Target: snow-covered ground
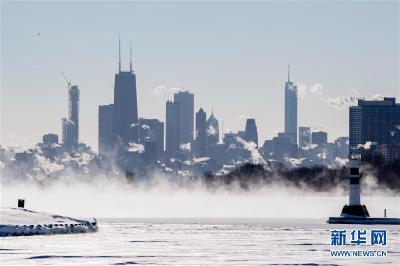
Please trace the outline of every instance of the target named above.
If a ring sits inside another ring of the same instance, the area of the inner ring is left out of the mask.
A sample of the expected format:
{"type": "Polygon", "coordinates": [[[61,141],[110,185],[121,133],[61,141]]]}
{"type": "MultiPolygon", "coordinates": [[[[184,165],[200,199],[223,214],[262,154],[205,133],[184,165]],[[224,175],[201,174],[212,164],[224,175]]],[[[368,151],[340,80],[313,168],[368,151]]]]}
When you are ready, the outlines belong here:
{"type": "Polygon", "coordinates": [[[97,224],[95,220],[91,222],[86,220],[81,220],[68,217],[41,212],[20,208],[0,208],[0,236],[12,236],[29,235],[52,234],[79,233],[93,232],[97,231],[97,224]]]}

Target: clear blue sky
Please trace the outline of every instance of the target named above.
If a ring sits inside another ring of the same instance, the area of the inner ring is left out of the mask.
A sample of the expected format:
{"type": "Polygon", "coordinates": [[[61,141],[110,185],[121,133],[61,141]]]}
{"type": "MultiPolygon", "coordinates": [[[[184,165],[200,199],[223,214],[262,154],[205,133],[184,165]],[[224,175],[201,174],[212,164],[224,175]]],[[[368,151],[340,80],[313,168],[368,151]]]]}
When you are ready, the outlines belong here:
{"type": "Polygon", "coordinates": [[[169,95],[155,96],[152,91],[158,86],[183,87],[195,93],[195,108],[203,107],[209,115],[213,106],[216,117],[224,121],[224,127],[236,130],[244,128],[245,121],[238,118],[242,115],[256,117],[261,143],[283,129],[284,83],[287,77],[287,63],[291,64],[293,81],[308,85],[322,84],[322,94],[309,94],[299,99],[299,126],[319,127],[329,132],[329,140],[348,134],[348,109],[338,110],[329,106],[326,100],[340,96],[363,96],[369,98],[376,94],[399,96],[399,2],[344,2],[312,1],[308,2],[71,2],[1,2],[1,145],[33,144],[39,141],[43,133],[50,132],[61,134],[61,118],[67,114],[67,87],[60,72],[61,68],[81,89],[80,130],[81,140],[97,148],[97,105],[112,103],[114,75],[118,66],[118,33],[122,40],[123,68],[128,69],[129,41],[133,41],[134,67],[137,78],[139,117],[165,119],[165,102],[169,95]]]}

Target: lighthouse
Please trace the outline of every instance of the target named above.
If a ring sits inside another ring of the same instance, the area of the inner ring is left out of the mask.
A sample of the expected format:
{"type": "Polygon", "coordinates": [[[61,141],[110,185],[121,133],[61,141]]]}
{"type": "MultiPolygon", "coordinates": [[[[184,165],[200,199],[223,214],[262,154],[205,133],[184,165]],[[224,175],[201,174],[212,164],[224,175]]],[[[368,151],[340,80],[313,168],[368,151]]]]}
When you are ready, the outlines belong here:
{"type": "Polygon", "coordinates": [[[360,194],[360,171],[359,173],[360,159],[350,159],[349,164],[349,204],[344,206],[342,210],[341,217],[369,217],[368,211],[365,205],[361,205],[360,194]]]}
{"type": "Polygon", "coordinates": [[[359,206],[360,204],[360,185],[359,164],[359,160],[351,160],[349,163],[349,182],[350,180],[349,189],[349,205],[352,206],[359,206]]]}

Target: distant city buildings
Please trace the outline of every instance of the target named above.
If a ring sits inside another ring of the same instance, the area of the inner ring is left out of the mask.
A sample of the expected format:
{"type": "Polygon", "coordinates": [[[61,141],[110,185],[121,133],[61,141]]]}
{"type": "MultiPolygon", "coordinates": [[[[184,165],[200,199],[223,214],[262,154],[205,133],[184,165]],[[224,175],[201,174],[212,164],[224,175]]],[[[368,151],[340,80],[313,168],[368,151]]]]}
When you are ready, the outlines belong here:
{"type": "Polygon", "coordinates": [[[288,80],[285,84],[285,114],[284,112],[285,118],[285,132],[286,136],[290,139],[291,142],[297,144],[297,86],[295,86],[293,82],[290,81],[290,69],[288,69],[288,80]]]}
{"type": "MultiPolygon", "coordinates": [[[[110,172],[115,166],[129,178],[135,178],[136,173],[142,173],[157,168],[187,175],[203,173],[201,171],[225,171],[246,162],[258,163],[265,162],[270,166],[283,165],[291,167],[305,167],[313,165],[325,165],[335,167],[343,167],[349,157],[349,145],[354,149],[363,149],[381,155],[387,163],[400,158],[400,105],[395,103],[395,98],[386,98],[382,101],[371,101],[359,100],[358,105],[350,107],[350,137],[339,137],[332,142],[328,142],[328,133],[320,130],[313,132],[310,127],[304,126],[297,128],[297,88],[290,79],[290,73],[288,69],[288,79],[285,85],[284,132],[280,132],[275,136],[264,141],[262,146],[259,145],[258,129],[255,118],[248,118],[243,128],[235,132],[230,131],[224,134],[220,130],[219,122],[212,109],[209,118],[202,107],[194,115],[194,94],[188,91],[180,91],[174,94],[174,99],[166,101],[165,110],[165,123],[155,118],[139,118],[137,97],[136,78],[132,68],[132,55],[130,55],[130,71],[121,71],[121,59],[119,55],[119,72],[115,74],[114,93],[114,103],[98,106],[98,166],[110,172]]],[[[90,148],[79,142],[79,88],[68,83],[69,92],[68,107],[68,117],[63,118],[62,145],[58,145],[58,135],[50,133],[43,136],[43,142],[39,146],[41,156],[52,161],[69,162],[65,165],[57,165],[60,172],[64,166],[85,171],[90,167],[85,160],[90,153],[90,148]]],[[[36,164],[34,152],[16,154],[16,158],[10,169],[21,169],[27,176],[32,174],[32,166],[36,164]]]]}

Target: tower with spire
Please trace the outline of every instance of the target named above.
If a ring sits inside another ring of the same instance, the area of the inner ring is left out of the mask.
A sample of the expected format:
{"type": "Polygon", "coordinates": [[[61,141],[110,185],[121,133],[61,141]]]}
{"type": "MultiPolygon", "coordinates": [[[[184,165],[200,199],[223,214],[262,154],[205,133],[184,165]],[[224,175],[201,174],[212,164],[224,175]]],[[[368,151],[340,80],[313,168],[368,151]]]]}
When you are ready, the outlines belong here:
{"type": "Polygon", "coordinates": [[[132,47],[130,43],[130,66],[129,71],[122,71],[121,54],[121,41],[119,37],[118,47],[119,49],[119,65],[118,63],[119,70],[117,74],[115,74],[114,93],[113,118],[112,129],[112,142],[113,146],[117,145],[120,147],[126,147],[131,142],[137,142],[138,138],[138,113],[137,98],[136,77],[133,72],[132,63],[132,47]]]}
{"type": "Polygon", "coordinates": [[[290,80],[290,65],[288,65],[288,79],[286,83],[285,84],[285,112],[284,117],[285,121],[285,129],[284,131],[286,135],[291,141],[293,144],[297,144],[297,86],[291,81],[290,80]]]}

